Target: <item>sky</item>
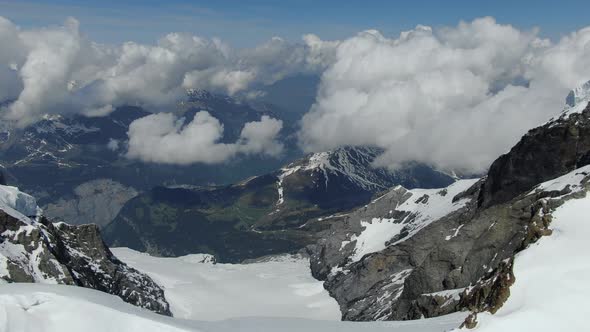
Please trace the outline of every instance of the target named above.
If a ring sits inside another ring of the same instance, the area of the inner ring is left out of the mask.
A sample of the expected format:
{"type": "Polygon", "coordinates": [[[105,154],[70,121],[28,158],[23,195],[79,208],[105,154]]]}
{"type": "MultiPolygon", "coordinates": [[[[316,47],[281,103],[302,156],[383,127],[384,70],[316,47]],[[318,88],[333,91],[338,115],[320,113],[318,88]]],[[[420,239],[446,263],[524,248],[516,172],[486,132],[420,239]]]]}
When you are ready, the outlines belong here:
{"type": "Polygon", "coordinates": [[[230,43],[235,47],[249,47],[260,43],[274,36],[279,36],[289,40],[299,40],[303,34],[313,33],[324,39],[342,39],[362,30],[377,29],[387,36],[392,36],[421,24],[434,27],[454,25],[461,20],[470,21],[477,17],[492,16],[500,23],[508,23],[522,29],[540,28],[542,36],[557,39],[564,34],[584,26],[588,20],[587,14],[590,7],[589,1],[566,0],[558,1],[537,0],[507,1],[478,1],[456,0],[452,1],[422,0],[408,1],[360,0],[314,0],[281,1],[261,0],[240,1],[236,0],[195,1],[181,0],[158,1],[154,0],[89,0],[85,1],[63,0],[46,1],[40,0],[0,0],[0,15],[25,28],[42,27],[61,24],[70,15],[80,21],[83,32],[93,40],[105,43],[118,43],[131,40],[144,43],[150,43],[169,32],[184,32],[206,37],[218,37],[230,43]]]}

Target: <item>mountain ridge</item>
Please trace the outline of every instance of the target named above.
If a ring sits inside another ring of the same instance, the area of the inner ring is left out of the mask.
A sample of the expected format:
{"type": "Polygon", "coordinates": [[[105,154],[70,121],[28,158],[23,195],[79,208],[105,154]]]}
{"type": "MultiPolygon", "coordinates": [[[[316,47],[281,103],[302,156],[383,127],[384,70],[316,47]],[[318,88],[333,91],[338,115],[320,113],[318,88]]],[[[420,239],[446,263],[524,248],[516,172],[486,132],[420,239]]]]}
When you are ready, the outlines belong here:
{"type": "Polygon", "coordinates": [[[196,250],[207,250],[203,253],[216,254],[221,262],[234,262],[266,255],[295,251],[314,241],[315,235],[323,226],[307,222],[322,215],[353,208],[366,203],[377,193],[393,185],[401,183],[410,186],[436,187],[453,181],[450,177],[423,165],[413,165],[405,169],[393,171],[373,167],[372,162],[379,154],[380,149],[365,147],[345,147],[327,152],[311,154],[268,174],[252,177],[233,185],[206,188],[177,187],[173,188],[157,187],[129,201],[112,223],[105,228],[105,236],[109,245],[124,246],[161,255],[182,255],[192,253],[196,250]],[[207,238],[203,236],[191,237],[183,234],[210,234],[207,238]],[[224,243],[214,239],[226,236],[224,243]]]}
{"type": "Polygon", "coordinates": [[[509,295],[509,288],[513,281],[512,268],[514,255],[523,250],[543,236],[550,235],[551,212],[566,201],[584,196],[588,190],[590,145],[586,143],[590,135],[590,103],[583,99],[584,104],[577,112],[565,112],[558,118],[527,132],[511,151],[500,157],[493,163],[488,175],[448,199],[449,207],[466,200],[464,205],[432,220],[424,228],[421,222],[431,199],[451,193],[448,188],[418,197],[399,187],[391,189],[384,197],[366,206],[332,220],[321,241],[308,247],[313,275],[325,281],[324,286],[339,303],[344,320],[403,320],[437,316],[463,310],[474,312],[465,325],[473,326],[477,312],[486,311],[494,312],[500,308],[509,295]],[[364,253],[362,257],[355,255],[363,237],[371,228],[384,229],[384,224],[388,233],[384,235],[373,231],[381,245],[380,250],[364,253]],[[415,211],[407,207],[422,206],[415,211]]]}
{"type": "Polygon", "coordinates": [[[98,290],[118,296],[124,301],[164,315],[171,315],[163,290],[148,276],[128,266],[117,259],[103,242],[98,228],[94,225],[71,226],[64,223],[53,223],[43,216],[33,197],[20,191],[14,187],[0,186],[0,283],[15,282],[75,285],[98,290]]]}

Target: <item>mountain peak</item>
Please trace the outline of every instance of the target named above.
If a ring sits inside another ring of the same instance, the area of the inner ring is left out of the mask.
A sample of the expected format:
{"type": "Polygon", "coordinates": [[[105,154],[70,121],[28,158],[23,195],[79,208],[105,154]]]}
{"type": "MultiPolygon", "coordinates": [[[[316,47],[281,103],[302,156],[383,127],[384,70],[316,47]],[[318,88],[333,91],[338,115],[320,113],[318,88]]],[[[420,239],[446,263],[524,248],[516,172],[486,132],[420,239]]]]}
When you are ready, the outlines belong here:
{"type": "Polygon", "coordinates": [[[210,92],[206,90],[202,89],[194,88],[190,88],[185,90],[189,98],[193,100],[203,100],[212,99],[214,95],[210,92]]]}
{"type": "Polygon", "coordinates": [[[585,83],[570,91],[570,92],[566,98],[566,105],[570,107],[575,107],[581,104],[585,107],[590,100],[590,81],[585,83]]]}
{"type": "Polygon", "coordinates": [[[571,114],[577,113],[581,113],[587,106],[590,102],[590,81],[585,83],[570,91],[570,92],[566,98],[566,105],[562,113],[561,117],[567,117],[571,114]]]}

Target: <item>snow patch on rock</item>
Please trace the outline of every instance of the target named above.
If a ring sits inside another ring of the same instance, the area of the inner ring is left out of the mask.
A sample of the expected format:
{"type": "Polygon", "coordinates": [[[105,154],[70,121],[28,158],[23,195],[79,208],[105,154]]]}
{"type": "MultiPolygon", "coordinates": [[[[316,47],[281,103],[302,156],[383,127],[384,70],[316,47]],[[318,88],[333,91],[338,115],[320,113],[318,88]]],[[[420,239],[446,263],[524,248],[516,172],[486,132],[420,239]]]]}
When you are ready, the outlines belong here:
{"type": "Polygon", "coordinates": [[[547,192],[556,191],[560,192],[568,188],[573,192],[580,191],[584,189],[581,182],[590,172],[590,165],[586,165],[575,170],[562,176],[545,182],[540,184],[533,189],[528,195],[532,194],[537,191],[543,191],[547,192]]]}
{"type": "MultiPolygon", "coordinates": [[[[390,216],[400,212],[404,218],[373,218],[370,222],[361,220],[362,232],[358,235],[352,235],[349,242],[355,242],[354,254],[350,257],[352,262],[357,262],[365,255],[383,250],[388,246],[388,242],[403,231],[406,235],[391,244],[396,244],[406,240],[431,223],[465,206],[469,200],[468,198],[458,200],[453,203],[453,198],[475,184],[479,179],[458,180],[444,189],[413,189],[407,191],[408,197],[404,202],[390,209],[390,216]]],[[[373,200],[372,205],[395,191],[406,190],[398,185],[385,195],[373,200]]],[[[451,237],[457,235],[452,233],[451,237]]]]}

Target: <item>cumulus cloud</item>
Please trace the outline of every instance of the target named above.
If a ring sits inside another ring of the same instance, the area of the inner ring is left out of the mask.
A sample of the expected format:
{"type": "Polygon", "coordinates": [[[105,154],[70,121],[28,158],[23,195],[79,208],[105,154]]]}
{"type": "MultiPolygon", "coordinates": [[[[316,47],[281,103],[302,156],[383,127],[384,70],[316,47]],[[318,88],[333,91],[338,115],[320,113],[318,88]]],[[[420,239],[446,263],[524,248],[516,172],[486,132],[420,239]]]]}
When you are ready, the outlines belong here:
{"type": "Polygon", "coordinates": [[[116,139],[112,139],[112,137],[107,144],[107,148],[113,152],[119,150],[120,141],[116,139]]]}
{"type": "Polygon", "coordinates": [[[521,31],[511,26],[498,24],[491,18],[481,18],[468,23],[463,22],[455,27],[436,30],[423,26],[402,33],[395,39],[386,38],[376,31],[365,31],[336,45],[335,60],[323,74],[316,101],[309,113],[304,116],[299,136],[302,147],[309,151],[325,150],[344,145],[374,145],[384,148],[385,152],[377,161],[377,165],[395,167],[410,161],[419,161],[443,169],[472,173],[485,171],[495,158],[509,149],[523,133],[554,115],[562,108],[567,91],[590,78],[590,27],[573,33],[555,44],[538,37],[537,31],[521,31]]]}
{"type": "Polygon", "coordinates": [[[199,88],[232,95],[240,92],[249,93],[249,88],[254,84],[269,84],[295,73],[321,72],[327,65],[332,54],[327,48],[330,43],[325,43],[313,36],[306,36],[301,43],[289,43],[277,37],[253,49],[236,50],[218,39],[208,39],[186,34],[171,33],[158,40],[153,46],[129,42],[119,45],[103,45],[90,41],[80,32],[79,23],[74,19],[68,19],[63,27],[23,30],[0,16],[0,43],[4,46],[0,50],[0,102],[10,102],[5,113],[7,118],[24,126],[39,119],[43,114],[75,112],[91,116],[102,116],[123,104],[140,105],[153,109],[171,108],[184,96],[187,88],[199,88]]]}
{"type": "MultiPolygon", "coordinates": [[[[240,93],[248,98],[257,98],[260,85],[271,84],[293,74],[322,74],[315,104],[302,120],[299,135],[300,145],[307,151],[321,151],[344,145],[373,145],[385,149],[375,164],[394,168],[407,162],[418,161],[443,169],[470,173],[483,172],[496,157],[511,147],[526,130],[542,123],[560,110],[568,90],[590,79],[590,28],[581,29],[553,42],[540,38],[536,30],[524,31],[498,23],[492,18],[482,18],[435,30],[421,25],[394,38],[387,37],[374,30],[365,31],[345,40],[325,41],[314,35],[305,35],[300,43],[292,43],[277,37],[253,48],[235,49],[220,40],[172,32],[150,45],[128,42],[121,45],[102,45],[87,39],[81,32],[77,20],[70,19],[61,27],[23,30],[0,16],[0,106],[5,117],[24,127],[47,113],[79,113],[89,116],[104,116],[120,105],[139,105],[158,111],[170,109],[185,96],[186,89],[199,88],[232,95],[240,93]]],[[[240,139],[232,144],[218,143],[224,127],[215,119],[203,113],[185,126],[172,115],[159,114],[139,120],[130,129],[130,157],[157,162],[221,162],[238,154],[259,153],[273,154],[280,150],[274,139],[281,125],[268,117],[245,126],[240,139]],[[196,142],[190,143],[192,155],[182,156],[182,147],[190,139],[196,142]],[[151,150],[148,141],[153,142],[160,152],[151,150]]]]}
{"type": "Polygon", "coordinates": [[[279,155],[283,149],[283,145],[276,139],[282,127],[282,121],[263,115],[260,121],[246,123],[241,132],[240,138],[234,143],[220,143],[224,130],[223,125],[206,111],[197,112],[191,122],[184,126],[184,118],[178,118],[170,113],[158,113],[141,118],[131,123],[128,133],[129,139],[127,157],[148,162],[185,165],[195,163],[205,163],[209,164],[220,163],[239,155],[252,155],[257,154],[273,156],[279,155]]]}

